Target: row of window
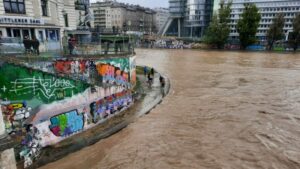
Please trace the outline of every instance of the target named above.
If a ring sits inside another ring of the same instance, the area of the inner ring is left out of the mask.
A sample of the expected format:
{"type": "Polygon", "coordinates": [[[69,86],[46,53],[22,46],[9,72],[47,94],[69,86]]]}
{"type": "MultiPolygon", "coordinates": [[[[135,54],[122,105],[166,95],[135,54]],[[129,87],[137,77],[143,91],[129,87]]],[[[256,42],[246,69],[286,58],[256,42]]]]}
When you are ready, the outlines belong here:
{"type": "MultiPolygon", "coordinates": [[[[262,24],[258,26],[260,27],[258,28],[268,28],[271,26],[266,24],[262,24]]],[[[284,28],[291,28],[294,26],[291,24],[288,24],[284,25],[284,28]]],[[[230,28],[235,29],[238,27],[235,25],[230,25],[230,28]]]]}
{"type": "Polygon", "coordinates": [[[42,30],[39,30],[36,36],[35,31],[33,28],[6,28],[7,36],[10,37],[18,38],[23,39],[26,37],[30,38],[31,39],[35,36],[42,42],[46,40],[49,41],[59,41],[59,30],[57,29],[45,29],[45,33],[46,37],[44,37],[44,34],[42,30]]]}
{"type": "MultiPolygon", "coordinates": [[[[274,17],[279,13],[272,13],[266,14],[264,13],[260,15],[263,17],[274,17]]],[[[296,17],[297,15],[297,13],[284,13],[284,16],[287,17],[296,17]]],[[[239,14],[241,15],[237,15],[231,14],[230,17],[233,18],[236,16],[240,17],[243,15],[239,14]]]]}
{"type": "MultiPolygon", "coordinates": [[[[274,20],[272,19],[261,19],[261,22],[264,23],[270,23],[274,20]]],[[[293,19],[285,19],[285,22],[293,22],[293,19]]]]}
{"type": "MultiPolygon", "coordinates": [[[[261,23],[272,23],[273,19],[261,19],[261,23]]],[[[293,22],[293,19],[285,19],[285,23],[289,23],[293,22]]],[[[230,23],[233,24],[237,24],[238,22],[238,20],[231,20],[230,23]]]]}
{"type": "MultiPolygon", "coordinates": [[[[257,33],[264,34],[266,34],[268,30],[258,30],[257,33]]],[[[231,30],[230,33],[238,33],[237,30],[231,30]]],[[[289,31],[286,30],[283,32],[287,33],[289,31]]]]}
{"type": "MultiPolygon", "coordinates": [[[[25,0],[3,0],[5,12],[8,13],[24,14],[26,13],[25,4],[25,0]]],[[[48,16],[48,0],[41,0],[41,4],[42,14],[44,16],[48,16]]]]}
{"type": "Polygon", "coordinates": [[[299,7],[280,7],[282,8],[276,7],[278,8],[275,7],[273,8],[264,8],[259,10],[264,11],[296,11],[294,10],[299,11],[299,7]]]}
{"type": "MultiPolygon", "coordinates": [[[[284,13],[284,16],[287,17],[294,17],[298,15],[295,13],[284,13]]],[[[274,17],[278,14],[273,13],[271,14],[261,14],[262,17],[274,17]]]]}
{"type": "MultiPolygon", "coordinates": [[[[278,11],[282,12],[289,11],[299,11],[300,8],[298,7],[271,7],[267,8],[260,8],[259,11],[268,12],[278,11]]],[[[241,12],[244,10],[242,9],[241,8],[237,10],[233,10],[233,12],[241,12]]]]}

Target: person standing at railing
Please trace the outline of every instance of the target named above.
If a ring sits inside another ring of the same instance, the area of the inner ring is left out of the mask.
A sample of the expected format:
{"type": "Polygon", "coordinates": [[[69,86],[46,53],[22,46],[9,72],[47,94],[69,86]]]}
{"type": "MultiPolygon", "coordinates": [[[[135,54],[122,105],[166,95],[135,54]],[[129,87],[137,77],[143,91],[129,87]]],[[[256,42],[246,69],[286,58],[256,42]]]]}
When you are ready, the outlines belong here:
{"type": "Polygon", "coordinates": [[[73,51],[75,47],[75,39],[71,36],[68,41],[69,54],[72,55],[73,53],[73,51]]]}
{"type": "Polygon", "coordinates": [[[27,54],[31,53],[31,43],[28,37],[29,36],[25,36],[23,42],[24,48],[25,46],[25,54],[27,54]]]}
{"type": "Polygon", "coordinates": [[[39,50],[39,46],[40,44],[38,40],[34,35],[33,37],[32,44],[34,52],[35,53],[38,55],[40,54],[39,50]]]}

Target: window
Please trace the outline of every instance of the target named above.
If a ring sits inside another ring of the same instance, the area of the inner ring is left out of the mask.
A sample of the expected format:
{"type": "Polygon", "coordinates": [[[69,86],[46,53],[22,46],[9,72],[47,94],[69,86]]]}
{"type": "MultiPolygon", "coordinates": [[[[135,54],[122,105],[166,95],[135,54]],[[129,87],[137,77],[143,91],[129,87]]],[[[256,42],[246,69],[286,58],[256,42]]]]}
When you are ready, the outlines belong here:
{"type": "Polygon", "coordinates": [[[7,35],[8,37],[12,37],[11,30],[11,28],[6,28],[7,35]]]}
{"type": "Polygon", "coordinates": [[[19,37],[20,39],[21,36],[20,29],[13,29],[13,37],[19,37]]]}
{"type": "Polygon", "coordinates": [[[25,5],[24,0],[3,0],[4,2],[4,6],[6,14],[7,13],[16,13],[25,14],[25,5]]]}
{"type": "Polygon", "coordinates": [[[48,4],[47,6],[48,0],[41,0],[42,16],[43,15],[44,16],[48,16],[48,4]]]}
{"type": "Polygon", "coordinates": [[[68,14],[66,12],[64,15],[65,27],[69,27],[68,20],[68,14]]]}
{"type": "Polygon", "coordinates": [[[56,32],[55,30],[48,30],[49,33],[48,40],[53,41],[58,41],[57,37],[56,32]]]}
{"type": "Polygon", "coordinates": [[[44,38],[43,31],[38,31],[38,37],[39,35],[38,39],[42,42],[44,42],[44,38]]]}

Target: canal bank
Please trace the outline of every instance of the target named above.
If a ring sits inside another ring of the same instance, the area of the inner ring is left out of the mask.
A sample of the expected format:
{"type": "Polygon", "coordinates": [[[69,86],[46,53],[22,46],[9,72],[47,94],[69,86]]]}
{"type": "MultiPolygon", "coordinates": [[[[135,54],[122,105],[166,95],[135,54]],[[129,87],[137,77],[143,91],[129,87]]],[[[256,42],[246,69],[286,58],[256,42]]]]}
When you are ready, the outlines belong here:
{"type": "MultiPolygon", "coordinates": [[[[165,77],[166,84],[162,91],[159,81],[160,74],[155,70],[154,81],[150,88],[144,75],[138,74],[137,84],[134,90],[133,96],[135,101],[133,105],[126,110],[118,112],[112,116],[108,117],[106,121],[94,127],[83,132],[70,137],[52,146],[48,146],[44,148],[40,151],[38,156],[33,164],[26,168],[37,168],[51,162],[55,161],[83,148],[93,144],[116,133],[124,128],[141,116],[142,116],[150,112],[157,105],[161,102],[164,96],[168,93],[170,86],[169,80],[165,77]]],[[[1,155],[1,163],[0,167],[4,168],[17,166],[17,168],[24,168],[24,160],[20,159],[19,155],[15,153],[14,149],[10,149],[2,152],[1,155]],[[15,155],[17,159],[15,161],[15,155]]],[[[18,146],[18,142],[13,142],[17,140],[10,139],[10,137],[6,137],[6,140],[1,140],[1,146],[3,146],[3,150],[8,148],[8,145],[17,149],[21,148],[21,146],[18,146]]],[[[142,70],[142,67],[137,67],[138,70],[142,70]]]]}
{"type": "Polygon", "coordinates": [[[43,168],[44,165],[55,161],[67,156],[68,154],[73,153],[81,149],[92,145],[96,143],[101,140],[111,136],[116,133],[125,128],[131,123],[135,122],[140,117],[147,114],[158,105],[162,102],[164,97],[168,94],[171,86],[170,81],[167,77],[162,75],[156,71],[155,71],[153,83],[149,86],[147,79],[143,74],[139,74],[139,70],[144,68],[137,66],[137,76],[138,82],[135,95],[135,101],[134,105],[125,111],[120,113],[108,120],[104,123],[96,127],[85,132],[79,134],[54,146],[47,147],[39,159],[31,168],[35,168],[39,167],[43,168]],[[159,79],[160,76],[163,76],[166,82],[165,86],[162,90],[159,79]]]}
{"type": "Polygon", "coordinates": [[[272,168],[289,169],[298,169],[300,164],[299,148],[299,129],[300,95],[299,91],[300,59],[298,54],[291,54],[248,52],[206,51],[182,50],[145,50],[137,49],[137,64],[153,66],[160,72],[168,76],[172,84],[171,91],[161,104],[152,110],[150,114],[141,118],[119,132],[90,146],[69,155],[42,168],[79,169],[83,168],[94,169],[98,168],[113,169],[117,168],[128,169],[140,168],[153,169],[217,169],[221,168],[262,169],[272,168]]]}

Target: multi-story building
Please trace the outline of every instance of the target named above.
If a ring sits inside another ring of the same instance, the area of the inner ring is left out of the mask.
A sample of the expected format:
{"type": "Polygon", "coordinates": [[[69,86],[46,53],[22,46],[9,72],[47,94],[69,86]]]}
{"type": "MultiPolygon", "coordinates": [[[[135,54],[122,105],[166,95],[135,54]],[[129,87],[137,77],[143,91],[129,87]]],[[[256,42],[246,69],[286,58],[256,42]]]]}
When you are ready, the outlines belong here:
{"type": "Polygon", "coordinates": [[[154,9],[156,13],[155,16],[155,22],[157,30],[160,31],[163,27],[167,21],[169,17],[169,10],[166,8],[156,8],[154,9]]]}
{"type": "Polygon", "coordinates": [[[213,9],[215,13],[219,8],[219,5],[221,1],[222,0],[214,0],[214,6],[213,9]]]}
{"type": "Polygon", "coordinates": [[[10,37],[18,39],[22,41],[26,37],[31,38],[36,37],[40,42],[42,51],[45,47],[46,43],[48,49],[60,49],[61,45],[61,40],[64,31],[69,30],[69,31],[77,29],[79,14],[82,9],[74,9],[77,8],[81,8],[83,4],[87,4],[90,2],[86,0],[65,0],[2,0],[0,3],[0,33],[1,37],[10,37]]]}
{"type": "MultiPolygon", "coordinates": [[[[233,0],[232,2],[232,6],[231,21],[230,25],[231,29],[230,34],[230,40],[238,39],[239,35],[237,29],[237,24],[243,12],[245,2],[246,3],[254,3],[258,8],[261,15],[261,19],[259,27],[256,35],[258,39],[262,41],[266,40],[266,35],[269,28],[277,14],[281,13],[284,15],[285,21],[284,30],[286,38],[288,37],[289,32],[292,32],[293,28],[293,19],[296,15],[300,13],[300,1],[298,0],[233,0]]],[[[224,2],[228,2],[228,0],[227,1],[224,2]]]]}
{"type": "Polygon", "coordinates": [[[115,1],[105,0],[107,1],[92,3],[91,6],[91,10],[94,16],[94,22],[92,23],[92,27],[98,27],[103,29],[112,30],[112,29],[128,31],[135,31],[147,33],[151,33],[156,31],[155,24],[155,11],[148,8],[146,8],[136,5],[132,5],[121,3],[115,1]]]}
{"type": "Polygon", "coordinates": [[[174,35],[181,37],[181,36],[186,37],[200,37],[202,36],[212,17],[214,0],[169,0],[169,5],[170,17],[164,29],[161,33],[161,34],[174,35]]]}

